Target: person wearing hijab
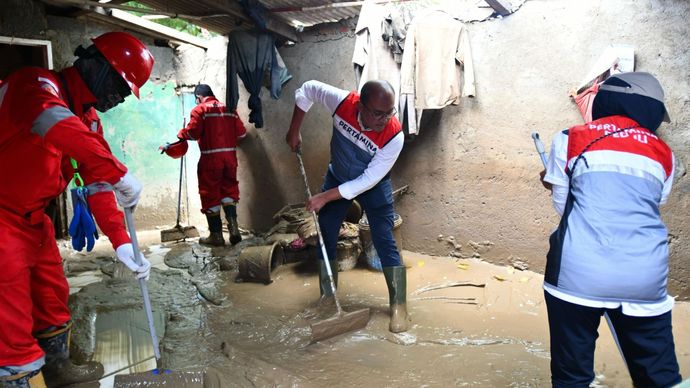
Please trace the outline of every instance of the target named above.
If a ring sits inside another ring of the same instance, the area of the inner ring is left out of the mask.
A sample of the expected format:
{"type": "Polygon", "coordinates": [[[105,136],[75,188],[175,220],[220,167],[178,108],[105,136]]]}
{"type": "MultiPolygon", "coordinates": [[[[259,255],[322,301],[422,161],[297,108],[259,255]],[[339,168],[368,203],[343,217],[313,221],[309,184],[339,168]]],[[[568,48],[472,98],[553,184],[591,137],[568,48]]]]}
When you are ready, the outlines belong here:
{"type": "Polygon", "coordinates": [[[681,381],[673,340],[671,316],[674,300],[667,292],[669,247],[667,229],[660,215],[660,206],[667,201],[674,177],[674,157],[672,151],[656,132],[663,121],[670,121],[664,103],[664,92],[658,80],[647,72],[630,72],[612,76],[601,85],[593,103],[592,121],[560,132],[554,136],[546,171],[542,173],[542,184],[551,190],[554,207],[562,217],[559,226],[550,237],[544,285],[550,332],[552,383],[554,387],[587,387],[594,379],[594,351],[601,317],[605,315],[627,364],[634,386],[657,387],[673,386],[681,381]]]}

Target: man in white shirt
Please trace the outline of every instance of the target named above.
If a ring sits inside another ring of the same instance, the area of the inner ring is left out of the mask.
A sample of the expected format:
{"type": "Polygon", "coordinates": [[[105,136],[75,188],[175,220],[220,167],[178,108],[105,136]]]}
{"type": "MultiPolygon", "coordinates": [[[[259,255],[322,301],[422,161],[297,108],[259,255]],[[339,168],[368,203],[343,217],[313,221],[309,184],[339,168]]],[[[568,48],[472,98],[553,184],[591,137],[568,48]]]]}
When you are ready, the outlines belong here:
{"type": "MultiPolygon", "coordinates": [[[[389,328],[392,333],[407,331],[408,323],[406,304],[406,269],[403,265],[393,235],[394,213],[391,183],[389,174],[403,147],[403,135],[399,121],[395,117],[395,93],[388,81],[374,80],[363,85],[360,95],[316,81],[305,82],[295,93],[295,107],[286,140],[294,152],[301,147],[300,128],[305,114],[315,102],[323,104],[333,116],[331,147],[331,159],[321,192],[307,200],[307,210],[318,212],[326,249],[332,268],[336,268],[336,246],[339,230],[352,200],[356,198],[366,213],[370,226],[373,243],[381,260],[389,294],[391,320],[389,328]]],[[[321,256],[319,275],[321,298],[333,296],[321,256]]]]}

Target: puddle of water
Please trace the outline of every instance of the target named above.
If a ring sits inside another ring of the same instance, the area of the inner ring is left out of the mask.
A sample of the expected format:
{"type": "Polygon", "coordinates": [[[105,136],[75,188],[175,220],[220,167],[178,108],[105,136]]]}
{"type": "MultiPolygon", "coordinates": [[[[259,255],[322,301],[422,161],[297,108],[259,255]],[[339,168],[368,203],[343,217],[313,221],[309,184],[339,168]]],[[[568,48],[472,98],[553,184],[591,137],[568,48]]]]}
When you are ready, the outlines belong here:
{"type": "MultiPolygon", "coordinates": [[[[125,368],[117,374],[124,374],[149,371],[156,367],[155,359],[150,358],[154,355],[146,317],[143,310],[115,310],[117,311],[99,313],[96,320],[96,347],[94,355],[94,360],[102,363],[106,374],[125,368]],[[147,359],[148,361],[140,362],[147,359]]],[[[165,320],[164,314],[154,311],[154,322],[159,339],[164,336],[165,320]]],[[[114,382],[114,376],[110,376],[100,381],[102,387],[112,387],[114,382]]]]}

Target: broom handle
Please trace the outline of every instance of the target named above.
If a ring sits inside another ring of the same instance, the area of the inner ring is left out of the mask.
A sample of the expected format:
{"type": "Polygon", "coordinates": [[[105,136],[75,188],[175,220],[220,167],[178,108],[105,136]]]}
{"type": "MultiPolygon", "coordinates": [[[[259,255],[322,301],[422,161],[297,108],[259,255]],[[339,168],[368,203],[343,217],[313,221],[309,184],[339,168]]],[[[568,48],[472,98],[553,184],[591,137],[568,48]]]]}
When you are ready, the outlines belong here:
{"type": "MultiPolygon", "coordinates": [[[[161,369],[161,357],[159,347],[159,341],[156,333],[146,280],[142,278],[143,279],[139,279],[139,283],[143,299],[144,307],[148,322],[153,347],[154,355],[156,359],[157,368],[161,369]]],[[[125,208],[125,214],[126,222],[134,252],[134,260],[137,265],[141,266],[141,256],[132,213],[132,208],[125,208]]]]}
{"type": "Polygon", "coordinates": [[[544,167],[545,169],[547,166],[547,158],[545,148],[537,132],[532,132],[531,137],[533,138],[537,151],[539,154],[541,160],[544,167]]]}
{"type": "MultiPolygon", "coordinates": [[[[180,227],[181,209],[181,197],[182,183],[183,173],[184,161],[185,155],[182,155],[180,163],[180,170],[178,190],[177,218],[176,227],[180,227]]],[[[184,110],[184,97],[182,98],[183,122],[183,128],[186,128],[186,118],[184,110]]]]}
{"type": "Polygon", "coordinates": [[[184,164],[183,166],[185,156],[183,155],[180,162],[180,172],[179,179],[178,194],[177,215],[176,226],[180,226],[181,210],[181,194],[182,186],[183,170],[184,164]]]}
{"type": "MultiPolygon", "coordinates": [[[[317,215],[315,211],[311,212],[315,224],[321,252],[324,259],[325,265],[329,279],[330,284],[334,297],[338,314],[342,314],[342,309],[336,295],[336,288],[329,258],[326,249],[317,215]]],[[[298,149],[296,153],[299,163],[301,175],[302,175],[306,189],[307,199],[312,197],[303,161],[301,155],[301,149],[298,149]]]]}

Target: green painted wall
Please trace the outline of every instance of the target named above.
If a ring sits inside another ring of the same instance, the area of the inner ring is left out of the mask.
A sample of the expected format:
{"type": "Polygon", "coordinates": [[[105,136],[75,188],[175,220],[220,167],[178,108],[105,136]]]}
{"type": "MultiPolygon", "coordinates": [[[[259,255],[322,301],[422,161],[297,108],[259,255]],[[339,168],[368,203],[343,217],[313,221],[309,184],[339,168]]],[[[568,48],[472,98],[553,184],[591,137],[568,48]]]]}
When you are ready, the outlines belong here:
{"type": "Polygon", "coordinates": [[[115,108],[101,115],[105,138],[109,143],[115,156],[126,165],[135,176],[147,185],[168,183],[171,177],[176,175],[178,162],[159,153],[158,147],[168,141],[173,142],[176,134],[183,124],[182,97],[176,94],[174,81],[161,84],[156,84],[149,82],[141,90],[141,100],[131,96],[115,108]]]}
{"type": "MultiPolygon", "coordinates": [[[[140,228],[156,228],[162,225],[174,225],[177,202],[177,196],[180,162],[160,153],[159,146],[176,140],[176,133],[182,128],[195,104],[193,95],[188,93],[177,94],[174,82],[158,83],[148,82],[140,91],[140,101],[131,95],[124,102],[108,112],[100,114],[105,136],[115,156],[128,167],[129,171],[139,179],[143,186],[142,198],[135,214],[140,228]]],[[[183,199],[183,223],[187,220],[186,213],[195,218],[201,217],[199,210],[200,206],[197,187],[196,168],[199,158],[198,146],[191,141],[186,162],[188,171],[186,187],[189,197],[189,214],[184,211],[187,200],[183,199]]]]}

